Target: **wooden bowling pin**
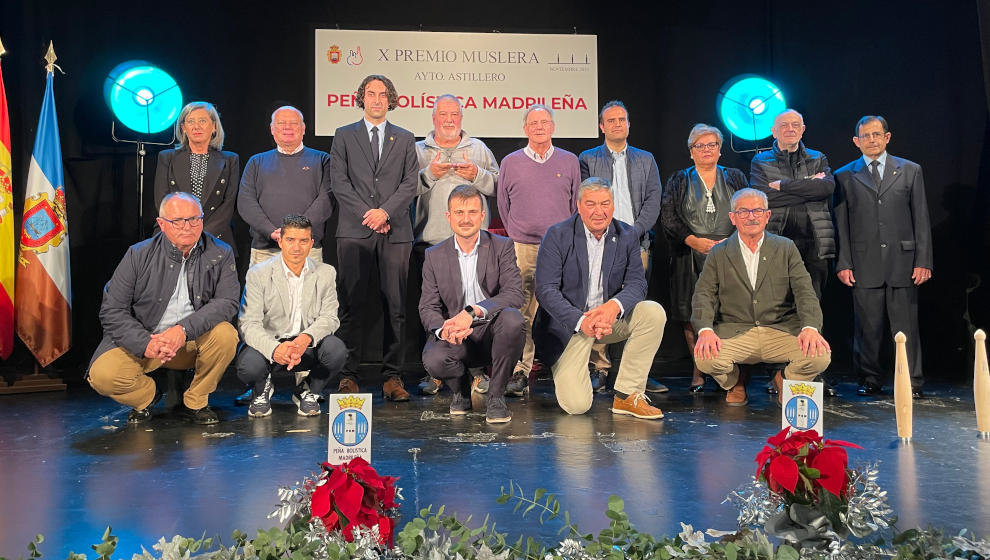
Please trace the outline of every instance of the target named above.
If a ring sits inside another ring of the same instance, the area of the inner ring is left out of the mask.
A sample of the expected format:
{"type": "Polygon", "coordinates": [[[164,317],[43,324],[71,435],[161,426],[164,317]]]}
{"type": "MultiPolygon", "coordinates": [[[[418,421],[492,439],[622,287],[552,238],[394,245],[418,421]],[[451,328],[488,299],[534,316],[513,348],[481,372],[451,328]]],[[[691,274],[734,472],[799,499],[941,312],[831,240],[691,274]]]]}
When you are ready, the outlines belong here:
{"type": "Polygon", "coordinates": [[[913,406],[909,367],[906,350],[906,337],[903,332],[898,332],[894,337],[895,345],[894,399],[898,437],[904,442],[910,442],[913,432],[913,406]]]}
{"type": "Polygon", "coordinates": [[[990,370],[988,370],[988,361],[985,341],[986,333],[982,330],[978,330],[974,333],[975,347],[974,376],[974,398],[977,417],[977,425],[980,436],[984,438],[990,438],[990,370]]]}

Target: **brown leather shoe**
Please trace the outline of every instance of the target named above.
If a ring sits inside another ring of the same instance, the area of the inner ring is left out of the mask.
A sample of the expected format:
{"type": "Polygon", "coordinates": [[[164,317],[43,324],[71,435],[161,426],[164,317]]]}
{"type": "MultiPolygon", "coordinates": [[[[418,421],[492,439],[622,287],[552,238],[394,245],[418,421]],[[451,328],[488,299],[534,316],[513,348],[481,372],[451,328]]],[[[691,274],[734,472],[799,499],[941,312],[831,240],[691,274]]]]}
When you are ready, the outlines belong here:
{"type": "Polygon", "coordinates": [[[658,408],[651,405],[648,397],[643,393],[634,393],[621,400],[618,396],[614,397],[611,411],[615,414],[631,415],[638,418],[651,419],[659,419],[664,417],[663,412],[658,408]]]}
{"type": "Polygon", "coordinates": [[[358,393],[359,389],[358,385],[350,378],[342,378],[339,383],[337,392],[342,394],[353,393],[358,393]]]}
{"type": "Polygon", "coordinates": [[[727,406],[733,406],[740,407],[748,404],[748,398],[745,386],[745,382],[741,379],[726,393],[725,402],[727,406]]]}
{"type": "Polygon", "coordinates": [[[402,402],[410,400],[410,395],[404,388],[401,379],[394,377],[389,377],[383,384],[383,394],[385,399],[397,402],[402,402]]]}
{"type": "Polygon", "coordinates": [[[783,381],[782,370],[777,370],[774,375],[772,381],[773,385],[777,391],[777,396],[778,404],[782,404],[783,392],[783,381]]]}

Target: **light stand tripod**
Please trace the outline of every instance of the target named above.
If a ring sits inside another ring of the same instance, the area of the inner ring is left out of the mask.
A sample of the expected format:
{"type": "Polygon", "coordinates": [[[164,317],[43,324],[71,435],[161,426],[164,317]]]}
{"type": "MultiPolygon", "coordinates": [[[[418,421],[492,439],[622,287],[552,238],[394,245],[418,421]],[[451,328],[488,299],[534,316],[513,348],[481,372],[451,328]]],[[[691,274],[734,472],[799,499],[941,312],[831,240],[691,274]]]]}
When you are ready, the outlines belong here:
{"type": "Polygon", "coordinates": [[[118,143],[127,143],[134,144],[136,148],[137,163],[138,197],[139,240],[144,239],[145,235],[143,213],[144,170],[144,159],[146,155],[145,145],[160,146],[173,146],[177,139],[173,130],[172,140],[166,143],[156,142],[151,142],[143,140],[136,140],[122,139],[115,136],[115,121],[111,122],[111,135],[113,140],[118,143]]]}

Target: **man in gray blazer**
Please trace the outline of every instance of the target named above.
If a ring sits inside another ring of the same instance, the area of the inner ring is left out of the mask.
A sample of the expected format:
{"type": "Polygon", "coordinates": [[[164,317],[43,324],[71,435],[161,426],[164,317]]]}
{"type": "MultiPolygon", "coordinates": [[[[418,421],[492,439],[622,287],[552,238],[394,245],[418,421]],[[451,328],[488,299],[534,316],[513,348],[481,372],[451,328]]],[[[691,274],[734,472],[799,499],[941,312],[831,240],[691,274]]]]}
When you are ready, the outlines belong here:
{"type": "Polygon", "coordinates": [[[487,394],[486,422],[503,423],[512,420],[504,400],[504,390],[525,343],[524,319],[519,309],[523,303],[522,283],[512,240],[480,230],[485,217],[481,194],[474,186],[462,185],[453,189],[448,197],[447,218],[454,235],[426,250],[419,312],[423,326],[431,335],[423,351],[423,365],[430,375],[447,383],[453,394],[450,410],[451,415],[462,415],[472,408],[470,383],[466,367],[491,363],[490,388],[487,394]]]}
{"type": "MultiPolygon", "coordinates": [[[[652,230],[658,219],[661,206],[661,188],[658,166],[654,157],[650,152],[633,147],[627,144],[630,127],[628,111],[622,101],[614,100],[604,104],[599,116],[599,126],[605,138],[603,145],[582,152],[579,157],[580,172],[582,181],[592,177],[606,178],[611,184],[615,200],[615,218],[635,227],[640,240],[642,264],[648,281],[650,277],[652,230]]],[[[605,381],[611,363],[605,351],[605,345],[600,343],[593,346],[591,359],[593,388],[598,392],[606,389],[605,381]]],[[[648,378],[646,392],[665,392],[667,387],[648,378]]]]}
{"type": "Polygon", "coordinates": [[[933,263],[931,230],[921,167],[916,163],[890,155],[885,151],[891,135],[884,117],[864,116],[856,125],[853,141],[864,154],[835,173],[837,183],[835,213],[838,242],[837,275],[842,283],[852,288],[855,321],[853,365],[860,379],[859,395],[868,396],[880,393],[884,375],[880,367],[880,346],[884,336],[884,318],[888,319],[891,333],[902,331],[907,337],[907,350],[913,396],[921,399],[923,381],[921,348],[918,324],[918,286],[931,279],[933,263]]]}
{"type": "Polygon", "coordinates": [[[309,369],[308,386],[298,384],[292,394],[300,416],[320,415],[319,397],[331,376],[339,372],[346,357],[345,345],[333,335],[338,326],[337,309],[336,275],[333,267],[308,257],[314,241],[310,219],[300,215],[288,215],[281,221],[279,241],[280,253],[254,266],[248,271],[239,319],[239,328],[245,344],[236,358],[237,374],[240,380],[253,387],[253,397],[247,413],[253,418],[271,415],[271,398],[274,391],[271,379],[272,374],[309,369]]]}
{"type": "Polygon", "coordinates": [[[331,190],[339,207],[336,237],[341,299],[341,337],[349,350],[338,392],[358,392],[357,375],[366,324],[358,319],[365,315],[369,285],[378,286],[384,297],[382,374],[385,378],[383,392],[386,400],[407,401],[410,397],[403,385],[401,374],[407,276],[413,233],[409,211],[417,186],[419,168],[413,134],[386,121],[387,112],[397,107],[398,95],[392,82],[386,76],[370,75],[363,80],[357,91],[357,105],[364,110],[364,119],[336,129],[331,150],[331,190]],[[373,262],[377,262],[379,278],[369,277],[373,262]]]}
{"type": "MultiPolygon", "coordinates": [[[[755,189],[745,187],[732,196],[730,219],[737,229],[736,233],[712,247],[696,285],[692,303],[692,323],[698,333],[694,356],[698,369],[710,375],[727,391],[726,403],[731,406],[744,406],[748,401],[745,388],[746,380],[741,377],[737,364],[770,363],[788,363],[782,374],[789,379],[810,380],[824,371],[830,362],[830,346],[821,335],[822,312],[808,272],[794,243],[787,238],[764,232],[770,217],[767,195],[755,189]]],[[[780,403],[782,378],[779,370],[772,380],[780,403]]]]}

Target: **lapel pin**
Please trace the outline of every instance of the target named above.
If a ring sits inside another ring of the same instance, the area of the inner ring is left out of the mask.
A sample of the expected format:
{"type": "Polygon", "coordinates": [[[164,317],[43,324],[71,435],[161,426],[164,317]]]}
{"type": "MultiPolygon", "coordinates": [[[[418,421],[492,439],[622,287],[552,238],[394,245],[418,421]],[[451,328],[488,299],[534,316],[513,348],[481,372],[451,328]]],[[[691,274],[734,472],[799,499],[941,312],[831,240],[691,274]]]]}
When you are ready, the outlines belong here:
{"type": "Polygon", "coordinates": [[[394,137],[392,136],[390,136],[389,139],[390,141],[394,141],[394,137]]]}
{"type": "Polygon", "coordinates": [[[556,175],[558,178],[561,177],[561,173],[557,173],[556,175]]]}
{"type": "Polygon", "coordinates": [[[765,261],[767,260],[765,256],[761,258],[763,259],[761,260],[765,261]]]}
{"type": "Polygon", "coordinates": [[[303,172],[304,171],[306,171],[310,170],[310,167],[309,166],[306,166],[302,167],[303,172]]]}

